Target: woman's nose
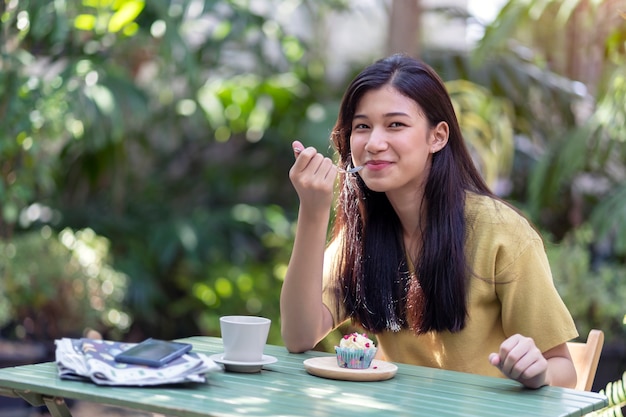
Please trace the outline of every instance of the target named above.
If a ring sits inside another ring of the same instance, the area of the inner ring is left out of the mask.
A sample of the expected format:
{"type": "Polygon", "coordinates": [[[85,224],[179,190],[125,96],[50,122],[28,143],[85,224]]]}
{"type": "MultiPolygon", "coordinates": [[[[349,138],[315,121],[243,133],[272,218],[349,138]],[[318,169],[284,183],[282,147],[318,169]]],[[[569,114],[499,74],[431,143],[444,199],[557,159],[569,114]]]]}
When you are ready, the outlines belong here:
{"type": "Polygon", "coordinates": [[[371,153],[375,153],[383,151],[387,149],[388,143],[384,131],[380,129],[372,129],[367,141],[365,145],[365,151],[371,153]]]}

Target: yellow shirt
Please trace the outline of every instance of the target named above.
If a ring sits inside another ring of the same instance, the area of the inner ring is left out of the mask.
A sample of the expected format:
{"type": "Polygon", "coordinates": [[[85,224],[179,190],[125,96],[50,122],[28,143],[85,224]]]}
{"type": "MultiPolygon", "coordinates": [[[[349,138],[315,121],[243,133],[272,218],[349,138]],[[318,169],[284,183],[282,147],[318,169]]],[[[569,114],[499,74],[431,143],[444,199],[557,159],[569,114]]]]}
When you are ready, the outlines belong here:
{"type": "MultiPolygon", "coordinates": [[[[433,332],[417,335],[406,329],[397,332],[387,331],[377,334],[378,344],[389,361],[398,362],[493,376],[504,376],[487,361],[489,353],[499,351],[500,344],[511,335],[518,333],[532,338],[542,352],[577,337],[578,333],[571,316],[554,286],[542,239],[523,217],[509,207],[491,198],[468,193],[466,200],[466,258],[473,272],[469,282],[468,315],[465,328],[458,333],[442,332],[433,332]]],[[[326,273],[324,289],[324,302],[333,316],[334,324],[338,325],[348,319],[342,307],[338,314],[335,306],[338,301],[329,286],[330,278],[326,273]]]]}

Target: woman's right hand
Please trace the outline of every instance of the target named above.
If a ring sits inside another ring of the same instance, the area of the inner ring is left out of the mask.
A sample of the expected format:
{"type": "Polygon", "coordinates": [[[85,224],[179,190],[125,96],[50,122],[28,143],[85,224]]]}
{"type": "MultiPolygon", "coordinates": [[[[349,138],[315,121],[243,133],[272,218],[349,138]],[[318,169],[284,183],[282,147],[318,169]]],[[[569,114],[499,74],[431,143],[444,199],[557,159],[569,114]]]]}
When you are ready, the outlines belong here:
{"type": "Polygon", "coordinates": [[[300,141],[294,141],[292,144],[293,151],[296,159],[289,172],[289,177],[299,197],[301,204],[311,208],[317,207],[327,209],[332,204],[334,184],[338,171],[330,158],[326,157],[320,153],[313,147],[305,148],[300,141]]]}

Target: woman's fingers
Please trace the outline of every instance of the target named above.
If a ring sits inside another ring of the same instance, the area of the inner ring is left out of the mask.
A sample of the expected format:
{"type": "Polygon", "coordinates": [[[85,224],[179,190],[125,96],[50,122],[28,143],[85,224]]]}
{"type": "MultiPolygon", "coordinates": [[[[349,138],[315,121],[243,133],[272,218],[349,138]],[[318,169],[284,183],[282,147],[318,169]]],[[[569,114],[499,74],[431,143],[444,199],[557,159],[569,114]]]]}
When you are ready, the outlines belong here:
{"type": "Polygon", "coordinates": [[[491,364],[499,368],[503,374],[528,386],[541,386],[545,378],[547,367],[547,361],[543,356],[541,352],[536,346],[533,339],[519,335],[514,335],[503,342],[498,353],[493,353],[489,355],[489,360],[491,364]]]}
{"type": "Polygon", "coordinates": [[[304,148],[303,144],[299,141],[298,142],[297,140],[292,142],[292,147],[294,154],[295,157],[297,158],[300,153],[304,150],[304,148]]]}

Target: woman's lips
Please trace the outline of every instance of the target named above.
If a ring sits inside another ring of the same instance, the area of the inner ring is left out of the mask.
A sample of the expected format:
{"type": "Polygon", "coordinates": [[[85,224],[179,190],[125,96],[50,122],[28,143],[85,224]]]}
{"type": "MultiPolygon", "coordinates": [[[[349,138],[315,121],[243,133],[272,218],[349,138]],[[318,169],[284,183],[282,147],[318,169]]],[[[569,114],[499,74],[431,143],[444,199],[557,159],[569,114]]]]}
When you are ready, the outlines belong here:
{"type": "Polygon", "coordinates": [[[365,167],[373,171],[379,171],[386,168],[392,164],[391,162],[387,161],[370,161],[366,162],[365,167]]]}

